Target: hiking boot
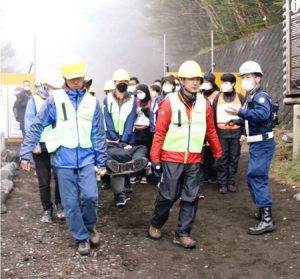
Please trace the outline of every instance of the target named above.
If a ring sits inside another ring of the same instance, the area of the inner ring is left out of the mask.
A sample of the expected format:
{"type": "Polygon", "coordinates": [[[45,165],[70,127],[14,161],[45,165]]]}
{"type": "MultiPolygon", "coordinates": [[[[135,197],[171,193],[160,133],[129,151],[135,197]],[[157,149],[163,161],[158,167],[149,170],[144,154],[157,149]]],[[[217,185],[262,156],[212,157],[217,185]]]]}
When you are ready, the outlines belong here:
{"type": "Polygon", "coordinates": [[[237,187],[234,185],[229,185],[227,186],[228,192],[233,193],[237,191],[237,187]]]}
{"type": "Polygon", "coordinates": [[[128,200],[129,200],[131,199],[127,196],[119,195],[115,197],[115,204],[117,207],[121,207],[125,206],[128,200]]]}
{"type": "Polygon", "coordinates": [[[148,182],[147,177],[145,176],[143,176],[140,181],[141,184],[147,184],[148,182]]]}
{"type": "Polygon", "coordinates": [[[41,220],[41,222],[48,223],[53,223],[53,208],[52,208],[45,210],[43,213],[41,220]]]}
{"type": "Polygon", "coordinates": [[[65,215],[64,210],[61,204],[59,203],[55,206],[57,207],[57,211],[56,214],[58,219],[61,219],[59,220],[65,219],[65,215]]]}
{"type": "Polygon", "coordinates": [[[274,222],[273,224],[271,209],[270,207],[265,207],[260,210],[261,214],[261,218],[260,222],[253,227],[250,227],[248,230],[248,234],[253,235],[258,235],[269,232],[273,232],[276,228],[274,222]]]}
{"type": "Polygon", "coordinates": [[[91,254],[90,253],[90,249],[91,251],[90,245],[88,240],[85,240],[83,241],[78,244],[78,247],[77,252],[82,256],[91,254]]]}
{"type": "Polygon", "coordinates": [[[227,193],[227,189],[226,185],[221,185],[219,188],[219,193],[224,194],[226,194],[227,193]]]}
{"type": "Polygon", "coordinates": [[[175,236],[173,240],[173,243],[181,246],[188,249],[195,248],[196,244],[196,240],[195,242],[190,236],[175,236]]]}
{"type": "Polygon", "coordinates": [[[120,163],[119,165],[118,161],[114,160],[109,160],[108,159],[107,164],[108,169],[109,169],[113,172],[117,173],[120,172],[120,163]]]}
{"type": "Polygon", "coordinates": [[[148,232],[150,238],[155,239],[153,240],[157,240],[161,238],[161,229],[155,228],[154,226],[150,225],[148,232]]]}
{"type": "Polygon", "coordinates": [[[134,159],[133,162],[133,166],[136,172],[142,170],[146,167],[148,163],[148,159],[146,158],[141,158],[137,159],[134,159]]]}
{"type": "Polygon", "coordinates": [[[90,237],[89,239],[91,244],[95,246],[98,246],[100,243],[100,235],[98,231],[96,230],[96,226],[95,226],[89,230],[90,232],[90,237]]]}

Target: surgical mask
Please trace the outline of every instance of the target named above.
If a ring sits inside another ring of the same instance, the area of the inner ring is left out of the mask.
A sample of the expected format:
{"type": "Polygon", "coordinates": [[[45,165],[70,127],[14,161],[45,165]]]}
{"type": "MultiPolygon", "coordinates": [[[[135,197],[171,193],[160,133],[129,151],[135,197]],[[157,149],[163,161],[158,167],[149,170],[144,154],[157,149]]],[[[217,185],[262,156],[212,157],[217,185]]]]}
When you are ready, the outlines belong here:
{"type": "Polygon", "coordinates": [[[255,85],[254,81],[252,80],[242,80],[241,86],[242,88],[243,89],[247,91],[250,91],[254,89],[255,85]]]}
{"type": "Polygon", "coordinates": [[[146,97],[146,93],[142,92],[138,93],[137,94],[137,98],[140,100],[144,100],[146,97]]]}
{"type": "Polygon", "coordinates": [[[177,86],[176,84],[175,91],[178,92],[179,92],[181,88],[182,87],[178,84],[177,86]]]}
{"type": "Polygon", "coordinates": [[[131,93],[135,92],[136,90],[136,86],[132,85],[130,85],[129,84],[128,89],[127,91],[131,93]]]}
{"type": "Polygon", "coordinates": [[[164,85],[163,87],[163,91],[166,93],[171,93],[173,90],[173,86],[171,85],[164,85]]]}
{"type": "Polygon", "coordinates": [[[200,89],[203,90],[208,90],[212,89],[212,85],[210,83],[206,82],[205,82],[201,84],[200,89]]]}
{"type": "Polygon", "coordinates": [[[23,88],[25,91],[29,91],[30,89],[30,87],[28,86],[23,86],[23,88]]]}
{"type": "Polygon", "coordinates": [[[227,93],[225,92],[230,92],[232,89],[232,85],[228,83],[223,83],[221,84],[222,92],[227,93]]]}

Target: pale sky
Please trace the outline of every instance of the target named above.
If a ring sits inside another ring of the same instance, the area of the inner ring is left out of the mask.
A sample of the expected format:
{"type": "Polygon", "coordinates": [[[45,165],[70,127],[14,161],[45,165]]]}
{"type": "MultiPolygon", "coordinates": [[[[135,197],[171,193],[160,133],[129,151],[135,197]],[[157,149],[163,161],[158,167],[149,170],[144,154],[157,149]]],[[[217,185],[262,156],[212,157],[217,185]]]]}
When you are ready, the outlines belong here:
{"type": "Polygon", "coordinates": [[[27,72],[34,56],[34,33],[36,37],[36,71],[37,76],[51,69],[59,69],[62,58],[69,53],[76,53],[82,56],[86,62],[88,70],[88,75],[92,77],[97,91],[101,90],[105,81],[111,78],[114,71],[119,68],[126,68],[131,76],[138,76],[142,82],[149,83],[162,76],[162,38],[152,38],[144,34],[146,20],[140,11],[136,11],[134,2],[139,0],[31,0],[2,0],[0,6],[1,16],[0,20],[1,28],[1,40],[11,41],[16,52],[16,56],[13,61],[15,66],[22,72],[27,72]]]}

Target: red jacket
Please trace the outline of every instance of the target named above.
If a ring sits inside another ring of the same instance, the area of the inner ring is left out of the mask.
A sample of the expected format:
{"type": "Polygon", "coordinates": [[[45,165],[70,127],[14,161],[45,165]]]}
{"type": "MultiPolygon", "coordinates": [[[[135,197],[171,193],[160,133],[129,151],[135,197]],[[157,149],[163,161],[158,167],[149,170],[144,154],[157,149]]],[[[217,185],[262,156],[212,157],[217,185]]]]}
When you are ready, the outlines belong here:
{"type": "MultiPolygon", "coordinates": [[[[156,126],[156,131],[154,137],[150,154],[151,161],[154,163],[158,163],[164,161],[179,163],[184,163],[185,157],[185,152],[173,152],[162,150],[163,143],[171,121],[172,114],[170,101],[167,97],[160,104],[156,126]]],[[[207,104],[206,105],[206,134],[205,138],[209,143],[214,157],[217,158],[221,157],[222,153],[221,145],[216,132],[211,106],[208,100],[206,100],[207,104]]],[[[188,152],[187,160],[186,163],[189,164],[196,163],[200,163],[201,159],[201,154],[188,152]]],[[[190,108],[185,105],[188,118],[190,118],[190,108]]]]}

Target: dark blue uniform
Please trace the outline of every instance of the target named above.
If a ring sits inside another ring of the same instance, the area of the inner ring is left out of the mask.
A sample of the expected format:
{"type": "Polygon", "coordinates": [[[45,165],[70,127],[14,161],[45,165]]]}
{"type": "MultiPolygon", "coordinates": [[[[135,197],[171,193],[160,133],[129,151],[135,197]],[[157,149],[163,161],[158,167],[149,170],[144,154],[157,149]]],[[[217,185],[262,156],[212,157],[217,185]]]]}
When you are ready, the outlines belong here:
{"type": "Polygon", "coordinates": [[[249,144],[249,157],[247,179],[248,185],[252,198],[255,203],[257,208],[272,207],[272,197],[268,186],[269,178],[269,171],[275,148],[275,142],[273,136],[270,132],[272,132],[272,103],[268,94],[263,91],[261,87],[260,87],[249,96],[244,107],[238,112],[238,116],[243,120],[245,120],[246,131],[248,139],[247,140],[249,144]],[[248,141],[251,137],[261,135],[261,140],[254,139],[253,143],[248,141]]]}

